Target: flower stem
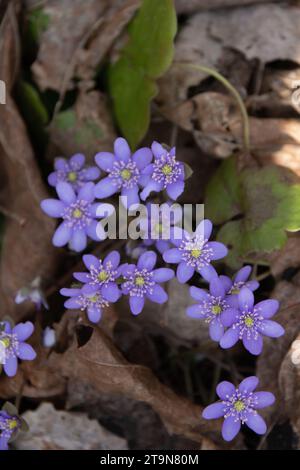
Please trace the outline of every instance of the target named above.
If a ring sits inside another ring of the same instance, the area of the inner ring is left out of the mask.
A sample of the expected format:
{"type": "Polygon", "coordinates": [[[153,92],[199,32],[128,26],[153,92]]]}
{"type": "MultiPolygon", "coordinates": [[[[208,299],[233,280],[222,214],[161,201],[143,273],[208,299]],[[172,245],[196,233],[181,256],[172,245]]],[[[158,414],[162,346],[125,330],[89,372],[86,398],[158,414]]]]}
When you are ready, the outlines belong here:
{"type": "Polygon", "coordinates": [[[243,142],[245,151],[248,153],[250,152],[250,130],[248,113],[245,105],[239,93],[236,89],[224,76],[214,69],[204,66],[197,64],[188,63],[180,62],[176,62],[173,64],[182,67],[187,67],[195,69],[208,74],[213,77],[217,80],[230,92],[237,102],[242,116],[243,122],[243,142]]]}

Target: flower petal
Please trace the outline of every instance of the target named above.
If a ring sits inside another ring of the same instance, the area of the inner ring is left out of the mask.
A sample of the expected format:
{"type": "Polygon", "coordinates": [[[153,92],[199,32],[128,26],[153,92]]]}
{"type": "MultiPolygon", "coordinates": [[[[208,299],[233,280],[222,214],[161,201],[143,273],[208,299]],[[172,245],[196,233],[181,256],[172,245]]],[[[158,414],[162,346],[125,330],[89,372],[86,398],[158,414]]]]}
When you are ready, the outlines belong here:
{"type": "Polygon", "coordinates": [[[247,420],[245,423],[248,427],[256,433],[260,435],[265,434],[267,429],[267,428],[266,424],[264,420],[259,414],[253,413],[248,413],[247,420]]]}
{"type": "Polygon", "coordinates": [[[60,289],[60,294],[64,296],[68,296],[73,297],[71,296],[76,296],[80,295],[81,291],[81,289],[75,288],[64,288],[60,289]]]}
{"type": "Polygon", "coordinates": [[[196,305],[192,305],[188,307],[187,306],[186,312],[187,316],[191,317],[192,318],[199,319],[206,318],[207,315],[205,311],[203,311],[203,307],[201,305],[197,304],[196,305]]]}
{"type": "Polygon", "coordinates": [[[225,441],[229,441],[233,440],[240,430],[241,426],[241,422],[239,420],[235,422],[235,418],[233,416],[229,416],[229,417],[225,419],[222,428],[222,436],[225,441]]]}
{"type": "Polygon", "coordinates": [[[153,279],[154,281],[159,283],[168,281],[174,277],[174,272],[172,269],[166,268],[158,268],[160,269],[155,269],[153,273],[153,279]]]}
{"type": "Polygon", "coordinates": [[[267,319],[271,318],[276,313],[279,308],[279,303],[277,300],[273,299],[269,299],[260,302],[256,304],[255,309],[259,311],[262,316],[267,319]]]}
{"type": "Polygon", "coordinates": [[[148,298],[153,302],[161,304],[166,302],[168,300],[168,296],[164,289],[159,285],[157,284],[154,285],[151,295],[150,293],[147,294],[147,298],[148,298]]]}
{"type": "Polygon", "coordinates": [[[231,327],[226,331],[221,339],[219,344],[223,349],[227,349],[235,345],[239,339],[239,333],[238,328],[235,328],[231,327]]]}
{"type": "Polygon", "coordinates": [[[210,322],[209,327],[209,332],[210,336],[213,341],[219,342],[222,337],[224,333],[224,328],[220,321],[218,320],[214,320],[210,322]]]}
{"type": "Polygon", "coordinates": [[[278,323],[274,321],[265,319],[267,320],[263,320],[258,328],[258,331],[262,334],[269,337],[276,338],[281,337],[285,332],[284,328],[278,323]]]}
{"type": "Polygon", "coordinates": [[[17,324],[13,329],[13,333],[17,335],[18,340],[22,342],[29,338],[32,334],[34,330],[34,324],[29,321],[26,322],[17,324]]]}
{"type": "Polygon", "coordinates": [[[167,154],[167,150],[159,143],[157,141],[153,141],[152,146],[151,144],[151,149],[153,153],[156,158],[160,158],[162,156],[167,154]]]}
{"type": "Polygon", "coordinates": [[[146,269],[150,271],[153,269],[156,263],[157,257],[156,253],[152,251],[147,251],[141,255],[138,261],[137,265],[139,269],[146,269]]]}
{"type": "Polygon", "coordinates": [[[234,277],[234,282],[246,282],[248,279],[251,273],[252,269],[252,267],[247,265],[247,266],[242,267],[236,274],[234,277]]]}
{"type": "Polygon", "coordinates": [[[99,178],[101,174],[101,173],[98,167],[94,166],[92,166],[82,170],[81,174],[84,181],[93,181],[99,178]]]}
{"type": "Polygon", "coordinates": [[[54,234],[52,240],[53,245],[57,247],[61,247],[67,244],[69,241],[72,235],[72,228],[68,226],[65,222],[64,222],[59,225],[54,234]]]}
{"type": "Polygon", "coordinates": [[[143,309],[144,305],[144,297],[134,296],[130,296],[129,301],[131,312],[134,314],[132,315],[136,315],[140,314],[143,309]]]}
{"type": "Polygon", "coordinates": [[[222,324],[226,327],[229,327],[233,325],[236,321],[239,315],[239,313],[238,309],[232,308],[228,308],[222,312],[221,313],[221,320],[222,324]]]}
{"type": "Polygon", "coordinates": [[[114,250],[115,251],[110,252],[104,259],[103,265],[104,264],[106,267],[108,263],[113,267],[111,268],[116,269],[120,262],[120,254],[118,251],[114,250]]]}
{"type": "Polygon", "coordinates": [[[239,306],[241,310],[245,310],[252,311],[254,303],[254,296],[251,290],[246,287],[242,287],[239,294],[238,295],[238,300],[239,306]]]}
{"type": "Polygon", "coordinates": [[[148,147],[144,147],[139,149],[132,155],[132,160],[136,163],[137,167],[141,170],[145,168],[149,163],[150,165],[153,156],[151,151],[148,147]]]}
{"type": "Polygon", "coordinates": [[[195,270],[192,266],[188,266],[185,262],[181,262],[177,267],[176,275],[179,282],[182,283],[186,283],[193,275],[195,270]]]}
{"type": "Polygon", "coordinates": [[[253,394],[253,397],[255,401],[255,409],[261,409],[271,405],[275,402],[275,397],[272,393],[268,392],[260,391],[262,392],[257,392],[253,394]]]}
{"type": "Polygon", "coordinates": [[[211,295],[215,297],[220,297],[223,299],[225,295],[225,291],[224,286],[222,282],[219,278],[220,277],[214,277],[211,281],[209,286],[211,295]]]}
{"type": "Polygon", "coordinates": [[[10,356],[12,357],[8,358],[3,366],[5,372],[8,377],[12,377],[16,375],[18,365],[17,358],[14,356],[10,356]]]}
{"type": "Polygon", "coordinates": [[[95,186],[94,190],[94,194],[98,199],[102,199],[106,198],[115,194],[118,190],[117,186],[113,184],[113,179],[108,176],[98,182],[95,186]]]}
{"type": "Polygon", "coordinates": [[[254,391],[258,385],[259,381],[259,379],[255,376],[252,376],[245,378],[240,384],[238,388],[240,392],[245,393],[249,393],[254,391]]]}
{"type": "Polygon", "coordinates": [[[263,339],[261,335],[262,334],[258,334],[256,338],[248,338],[246,333],[243,337],[243,342],[244,346],[250,353],[254,355],[257,355],[261,354],[263,347],[263,339]]]}
{"type": "Polygon", "coordinates": [[[55,187],[58,181],[57,173],[55,172],[53,172],[49,174],[47,180],[48,180],[48,184],[53,187],[55,187]]]}
{"type": "Polygon", "coordinates": [[[57,170],[63,171],[67,171],[68,169],[68,164],[65,158],[59,157],[57,158],[55,158],[54,167],[57,170]]]}
{"type": "Polygon", "coordinates": [[[199,269],[199,272],[205,281],[210,282],[216,275],[217,277],[217,273],[215,269],[212,265],[208,265],[203,268],[199,269]]]}
{"type": "Polygon", "coordinates": [[[40,205],[42,210],[49,216],[54,218],[58,218],[61,217],[65,207],[64,203],[62,201],[55,199],[46,199],[42,201],[40,205]]]}
{"type": "Polygon", "coordinates": [[[75,192],[70,184],[66,182],[59,182],[56,186],[56,191],[58,195],[61,200],[62,201],[69,205],[76,201],[76,196],[75,192]]]}
{"type": "Polygon", "coordinates": [[[172,183],[167,186],[166,191],[169,197],[173,200],[177,200],[178,197],[183,193],[185,184],[183,180],[179,180],[177,181],[172,183]]]}
{"type": "Polygon", "coordinates": [[[120,297],[120,292],[116,283],[112,282],[109,282],[101,288],[101,292],[103,296],[107,301],[112,302],[116,302],[120,297]]]}
{"type": "Polygon", "coordinates": [[[121,192],[121,201],[124,207],[129,209],[133,209],[135,205],[139,205],[140,201],[138,191],[139,193],[139,189],[137,185],[131,188],[123,188],[121,192]]]}
{"type": "Polygon", "coordinates": [[[82,251],[86,248],[87,242],[87,238],[86,234],[84,230],[74,230],[73,233],[69,243],[71,249],[77,252],[81,252],[82,251]]]}
{"type": "Polygon", "coordinates": [[[182,257],[181,251],[177,248],[171,248],[163,253],[163,258],[165,262],[170,263],[179,263],[181,260],[181,255],[182,257]]]}
{"type": "Polygon", "coordinates": [[[203,409],[202,416],[204,419],[217,419],[224,416],[224,406],[222,402],[217,402],[210,405],[203,409]]]}
{"type": "Polygon", "coordinates": [[[202,237],[207,240],[210,238],[213,227],[212,222],[208,219],[203,219],[198,225],[196,229],[196,234],[202,237]]]}
{"type": "Polygon", "coordinates": [[[22,342],[19,344],[18,354],[17,352],[18,357],[22,360],[34,360],[36,357],[36,353],[33,348],[29,344],[22,342]]]}
{"type": "Polygon", "coordinates": [[[216,389],[216,392],[220,399],[221,398],[222,400],[226,400],[227,398],[232,396],[235,392],[235,387],[231,382],[227,381],[223,381],[219,383],[216,389]]]}
{"type": "Polygon", "coordinates": [[[86,233],[92,240],[97,241],[105,239],[107,236],[107,235],[104,230],[102,232],[101,228],[103,229],[101,222],[94,220],[85,228],[86,233]],[[99,228],[100,226],[100,230],[99,228]],[[103,233],[104,231],[104,235],[103,233]]]}
{"type": "Polygon", "coordinates": [[[79,191],[78,195],[78,199],[83,200],[90,202],[90,203],[94,201],[95,197],[94,191],[95,187],[95,184],[92,182],[88,182],[84,184],[79,191]]]}
{"type": "Polygon", "coordinates": [[[116,156],[118,159],[123,161],[127,163],[130,158],[131,154],[131,152],[130,148],[127,142],[124,138],[117,138],[114,143],[114,152],[116,156]]]}
{"type": "Polygon", "coordinates": [[[90,278],[88,274],[83,272],[74,272],[73,275],[74,278],[79,281],[83,283],[88,283],[90,280],[90,278]]]}
{"type": "Polygon", "coordinates": [[[83,255],[83,263],[85,264],[86,268],[90,270],[93,267],[97,269],[99,266],[99,261],[97,257],[93,255],[87,254],[85,255],[83,255]]]}
{"type": "Polygon", "coordinates": [[[100,308],[94,307],[89,307],[87,310],[87,315],[89,320],[93,323],[98,323],[100,320],[102,315],[102,311],[100,308]]]}
{"type": "Polygon", "coordinates": [[[208,242],[206,246],[213,250],[213,254],[211,258],[213,260],[217,260],[223,258],[228,255],[228,250],[226,246],[222,243],[218,242],[208,242]]]}
{"type": "Polygon", "coordinates": [[[163,183],[162,182],[158,182],[152,179],[149,182],[141,192],[140,195],[141,200],[145,201],[147,199],[151,192],[158,192],[162,191],[163,187],[163,183]]]}
{"type": "Polygon", "coordinates": [[[95,161],[98,166],[103,170],[107,172],[111,170],[113,166],[113,164],[115,160],[115,155],[110,152],[100,152],[95,155],[95,161]]]}
{"type": "Polygon", "coordinates": [[[192,298],[198,301],[207,301],[209,295],[208,292],[203,289],[193,286],[191,286],[190,289],[190,294],[192,298]]]}

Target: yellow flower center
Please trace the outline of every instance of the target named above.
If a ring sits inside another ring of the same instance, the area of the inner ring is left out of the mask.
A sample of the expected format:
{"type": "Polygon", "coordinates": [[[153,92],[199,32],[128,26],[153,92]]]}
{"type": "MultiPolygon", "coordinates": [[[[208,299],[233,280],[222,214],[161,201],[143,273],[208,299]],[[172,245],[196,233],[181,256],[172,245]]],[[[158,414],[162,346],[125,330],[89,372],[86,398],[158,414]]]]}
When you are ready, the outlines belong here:
{"type": "Polygon", "coordinates": [[[244,410],[245,409],[245,405],[243,401],[239,400],[237,400],[234,404],[234,409],[235,407],[236,411],[240,412],[244,410]]]}
{"type": "Polygon", "coordinates": [[[168,174],[169,176],[172,172],[172,167],[170,165],[166,164],[162,167],[162,173],[167,176],[168,174]]]}
{"type": "Polygon", "coordinates": [[[199,257],[201,254],[201,250],[199,249],[192,249],[191,252],[190,251],[192,257],[195,258],[199,258],[199,257]]]}
{"type": "Polygon", "coordinates": [[[253,326],[254,322],[254,320],[249,316],[247,316],[244,321],[244,322],[246,326],[247,327],[249,328],[253,326]]]}
{"type": "Polygon", "coordinates": [[[10,345],[10,339],[7,337],[3,338],[0,341],[3,344],[4,348],[8,348],[10,345]]]}
{"type": "Polygon", "coordinates": [[[161,223],[157,223],[154,228],[156,233],[159,234],[161,234],[163,230],[163,225],[161,223]]]}
{"type": "Polygon", "coordinates": [[[8,425],[10,430],[15,429],[18,425],[18,423],[16,419],[12,419],[10,420],[8,425]]]}
{"type": "Polygon", "coordinates": [[[72,214],[74,218],[81,218],[83,214],[81,210],[77,208],[77,209],[74,210],[72,214]]]}
{"type": "Polygon", "coordinates": [[[143,277],[141,276],[137,276],[135,280],[135,284],[138,286],[143,286],[145,283],[145,281],[143,277]]]}
{"type": "Polygon", "coordinates": [[[240,290],[237,288],[233,289],[232,289],[230,293],[233,294],[237,294],[235,295],[239,294],[240,290]]]}
{"type": "Polygon", "coordinates": [[[108,277],[108,273],[104,270],[102,271],[100,271],[99,275],[98,273],[98,277],[99,281],[103,281],[107,280],[109,276],[108,277]]]}
{"type": "Polygon", "coordinates": [[[77,173],[73,171],[71,172],[69,172],[68,175],[68,180],[71,182],[75,182],[77,179],[77,173]]]}
{"type": "Polygon", "coordinates": [[[120,174],[121,174],[122,179],[127,180],[129,180],[131,177],[131,172],[127,169],[123,169],[125,170],[122,170],[120,174]]]}
{"type": "Polygon", "coordinates": [[[218,305],[214,305],[212,308],[212,313],[215,315],[217,315],[221,313],[221,307],[218,305]]]}
{"type": "Polygon", "coordinates": [[[94,295],[90,297],[89,298],[90,301],[94,303],[97,302],[98,297],[96,293],[95,295],[94,295]]]}

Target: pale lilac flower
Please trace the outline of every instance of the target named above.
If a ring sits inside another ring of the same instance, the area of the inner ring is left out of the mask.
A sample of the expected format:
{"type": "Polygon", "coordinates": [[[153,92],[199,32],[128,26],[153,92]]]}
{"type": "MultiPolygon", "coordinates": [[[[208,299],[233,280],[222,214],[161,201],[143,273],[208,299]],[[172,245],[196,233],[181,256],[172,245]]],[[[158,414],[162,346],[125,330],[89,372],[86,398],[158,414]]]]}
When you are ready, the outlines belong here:
{"type": "Polygon", "coordinates": [[[239,432],[242,424],[246,424],[251,430],[260,435],[265,434],[267,429],[264,419],[258,414],[257,410],[264,408],[273,404],[275,400],[274,395],[269,392],[253,392],[257,386],[259,381],[257,377],[252,376],[243,380],[237,388],[231,383],[227,381],[220,382],[217,387],[216,392],[221,400],[206,407],[203,411],[202,416],[206,419],[216,419],[224,417],[222,432],[223,439],[230,442],[239,432]]]}
{"type": "Polygon", "coordinates": [[[255,291],[259,286],[259,282],[255,280],[249,280],[252,270],[252,266],[244,266],[238,271],[232,279],[227,276],[221,275],[220,278],[222,281],[226,292],[228,297],[227,300],[231,306],[238,308],[238,295],[242,287],[248,287],[251,291],[255,291]]]}
{"type": "Polygon", "coordinates": [[[114,153],[106,152],[100,152],[95,156],[95,160],[98,166],[103,170],[108,173],[108,176],[99,181],[95,188],[95,196],[100,199],[106,198],[120,192],[123,205],[129,208],[135,204],[139,204],[139,188],[143,181],[142,171],[152,161],[152,151],[148,148],[142,148],[133,153],[132,155],[128,144],[124,138],[117,138],[114,143],[114,153]]]}
{"type": "Polygon", "coordinates": [[[203,289],[198,288],[194,286],[190,288],[190,294],[197,302],[197,304],[189,306],[186,311],[187,315],[193,318],[202,319],[208,323],[209,323],[209,332],[212,340],[219,342],[224,333],[225,329],[222,320],[224,314],[230,309],[230,305],[227,301],[225,289],[223,284],[219,277],[215,276],[211,281],[209,287],[209,292],[203,289]]]}
{"type": "Polygon", "coordinates": [[[42,305],[48,310],[49,306],[46,299],[44,294],[41,288],[41,279],[42,278],[38,277],[33,280],[29,286],[21,288],[17,293],[15,299],[16,304],[20,304],[26,300],[32,301],[36,306],[37,310],[40,310],[42,305]]]}
{"type": "Polygon", "coordinates": [[[154,162],[150,164],[144,169],[143,174],[145,176],[144,183],[144,188],[141,194],[141,199],[146,200],[151,192],[160,192],[165,189],[167,193],[172,200],[176,200],[184,191],[184,183],[185,175],[184,164],[176,160],[176,149],[172,148],[169,153],[160,143],[154,141],[151,147],[154,157],[154,162]]]}
{"type": "Polygon", "coordinates": [[[16,375],[18,364],[18,358],[22,360],[34,360],[36,357],[36,353],[30,345],[25,342],[32,334],[34,330],[34,327],[32,323],[28,321],[24,323],[20,323],[12,328],[9,322],[5,321],[1,323],[0,336],[0,348],[1,362],[3,365],[3,369],[7,376],[12,377],[16,375]]]}
{"type": "Polygon", "coordinates": [[[168,296],[164,289],[158,284],[164,282],[165,282],[173,278],[174,274],[173,270],[166,268],[162,268],[154,269],[156,264],[157,256],[153,251],[149,251],[141,255],[136,265],[131,264],[123,266],[122,273],[124,280],[121,287],[124,295],[129,295],[129,302],[131,311],[134,315],[138,315],[143,309],[146,298],[153,302],[160,304],[164,303],[168,300],[168,296]]]}
{"type": "Polygon", "coordinates": [[[277,312],[279,305],[278,301],[271,299],[259,302],[254,306],[254,296],[251,290],[244,286],[238,295],[238,299],[239,309],[232,308],[223,314],[223,324],[229,328],[220,340],[220,346],[225,349],[229,348],[236,344],[240,339],[243,343],[244,347],[253,355],[258,355],[262,352],[263,346],[263,336],[278,338],[284,334],[284,330],[282,326],[276,322],[269,319],[277,312]]]}
{"type": "Polygon", "coordinates": [[[56,341],[56,334],[54,329],[47,326],[44,330],[43,333],[42,342],[44,347],[47,348],[51,348],[55,345],[56,341]]]}
{"type": "Polygon", "coordinates": [[[176,237],[172,238],[172,242],[175,247],[164,252],[163,256],[164,262],[178,264],[176,275],[180,283],[186,283],[193,275],[195,271],[199,272],[206,280],[210,281],[216,274],[216,270],[212,267],[211,262],[222,258],[226,256],[228,251],[225,245],[219,242],[209,241],[212,230],[212,223],[206,218],[197,226],[195,235],[190,235],[187,231],[175,232],[176,237]]]}
{"type": "Polygon", "coordinates": [[[74,154],[68,161],[64,158],[56,158],[54,165],[55,171],[51,173],[48,177],[48,182],[51,186],[55,187],[60,182],[66,182],[72,185],[73,188],[77,191],[87,182],[97,180],[100,176],[100,170],[95,166],[85,166],[85,156],[81,154],[74,154]]]}
{"type": "Polygon", "coordinates": [[[49,216],[55,218],[62,218],[63,222],[59,225],[54,234],[52,241],[55,247],[61,247],[69,243],[69,247],[78,253],[87,247],[87,237],[97,241],[105,239],[107,235],[101,225],[96,219],[98,217],[100,205],[102,217],[111,215],[115,208],[109,204],[102,204],[93,202],[95,198],[94,191],[94,183],[91,182],[87,183],[80,189],[77,195],[70,184],[63,182],[57,184],[56,189],[59,199],[46,199],[41,202],[41,209],[49,216]]]}
{"type": "Polygon", "coordinates": [[[65,308],[70,309],[77,309],[82,311],[86,311],[88,319],[93,323],[98,323],[102,317],[102,313],[104,308],[109,306],[109,302],[105,299],[99,291],[91,294],[87,294],[83,292],[82,288],[64,288],[60,290],[61,295],[65,296],[70,297],[64,304],[65,308]]]}
{"type": "Polygon", "coordinates": [[[121,293],[116,281],[120,274],[119,263],[120,265],[120,254],[116,251],[112,251],[102,260],[97,258],[93,255],[83,255],[83,261],[89,272],[74,273],[74,278],[85,284],[84,285],[81,290],[86,294],[92,294],[99,291],[104,298],[105,299],[110,302],[115,302],[120,298],[121,293]]]}

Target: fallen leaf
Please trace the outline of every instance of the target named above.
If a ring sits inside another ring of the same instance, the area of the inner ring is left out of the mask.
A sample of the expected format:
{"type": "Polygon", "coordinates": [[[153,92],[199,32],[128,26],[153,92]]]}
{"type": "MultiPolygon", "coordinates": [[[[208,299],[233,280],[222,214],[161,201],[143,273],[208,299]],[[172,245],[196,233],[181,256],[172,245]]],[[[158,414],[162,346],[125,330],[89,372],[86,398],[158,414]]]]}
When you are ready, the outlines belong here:
{"type": "Polygon", "coordinates": [[[20,434],[13,446],[18,450],[128,450],[127,442],[122,438],[108,431],[95,420],[92,420],[84,413],[56,410],[51,403],[44,402],[35,411],[26,411],[22,416],[28,424],[29,428],[29,432],[25,434],[20,434]]]}
{"type": "MultiPolygon", "coordinates": [[[[189,0],[188,2],[185,0],[175,0],[176,11],[180,14],[189,14],[195,12],[199,10],[206,10],[229,7],[246,5],[258,3],[269,3],[268,0],[189,0]]],[[[276,2],[280,0],[272,0],[276,2]]]]}

